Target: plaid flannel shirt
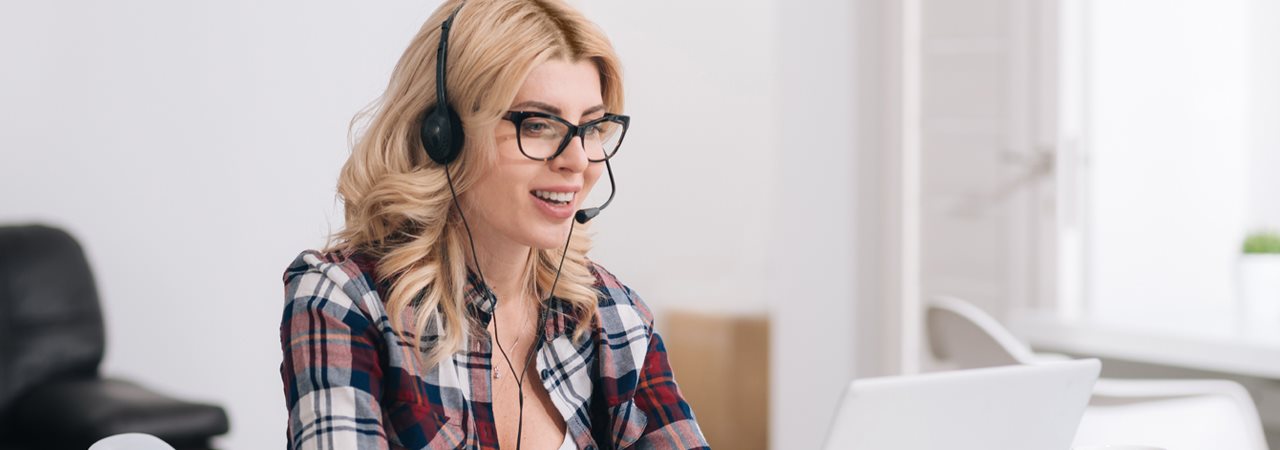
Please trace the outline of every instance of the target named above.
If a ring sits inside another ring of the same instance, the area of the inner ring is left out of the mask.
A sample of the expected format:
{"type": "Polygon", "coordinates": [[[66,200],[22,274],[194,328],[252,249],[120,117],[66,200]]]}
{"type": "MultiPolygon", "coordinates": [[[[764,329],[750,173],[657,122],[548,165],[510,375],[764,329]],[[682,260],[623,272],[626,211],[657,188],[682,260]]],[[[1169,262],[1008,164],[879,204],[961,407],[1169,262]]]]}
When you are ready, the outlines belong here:
{"type": "MultiPolygon", "coordinates": [[[[372,261],[357,255],[323,254],[310,250],[302,252],[284,272],[285,304],[280,332],[284,358],[280,367],[289,416],[287,438],[289,449],[498,449],[491,398],[491,370],[494,360],[488,335],[469,334],[466,347],[432,368],[420,368],[411,343],[403,341],[392,329],[382,299],[389,286],[375,282],[372,261]]],[[[599,296],[596,328],[582,343],[574,344],[570,336],[576,324],[568,303],[552,297],[543,342],[536,351],[537,373],[566,424],[568,434],[579,449],[701,449],[709,448],[673,377],[661,337],[654,330],[652,313],[640,298],[601,266],[591,263],[599,296]]],[[[467,298],[469,313],[486,325],[494,307],[485,286],[469,272],[467,298]]],[[[436,322],[423,338],[430,343],[440,332],[436,322]]]]}

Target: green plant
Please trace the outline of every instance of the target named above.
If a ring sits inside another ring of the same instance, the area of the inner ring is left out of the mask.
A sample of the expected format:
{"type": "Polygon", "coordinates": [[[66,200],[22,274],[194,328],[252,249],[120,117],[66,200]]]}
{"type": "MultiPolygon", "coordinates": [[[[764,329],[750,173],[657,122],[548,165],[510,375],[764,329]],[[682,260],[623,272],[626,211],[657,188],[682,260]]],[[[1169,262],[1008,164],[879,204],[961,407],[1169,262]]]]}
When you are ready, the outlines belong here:
{"type": "Polygon", "coordinates": [[[1262,231],[1249,234],[1246,238],[1243,245],[1243,254],[1280,254],[1280,233],[1269,231],[1262,231]]]}

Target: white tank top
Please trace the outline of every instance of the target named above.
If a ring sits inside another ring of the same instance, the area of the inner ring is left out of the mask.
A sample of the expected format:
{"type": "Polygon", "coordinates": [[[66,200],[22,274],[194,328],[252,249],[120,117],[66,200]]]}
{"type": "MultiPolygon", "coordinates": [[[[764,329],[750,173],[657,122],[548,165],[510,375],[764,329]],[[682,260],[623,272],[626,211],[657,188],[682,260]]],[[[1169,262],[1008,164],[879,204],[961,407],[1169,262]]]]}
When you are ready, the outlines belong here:
{"type": "Polygon", "coordinates": [[[559,448],[559,450],[578,450],[578,448],[573,440],[568,428],[566,426],[565,438],[562,444],[559,448]]]}

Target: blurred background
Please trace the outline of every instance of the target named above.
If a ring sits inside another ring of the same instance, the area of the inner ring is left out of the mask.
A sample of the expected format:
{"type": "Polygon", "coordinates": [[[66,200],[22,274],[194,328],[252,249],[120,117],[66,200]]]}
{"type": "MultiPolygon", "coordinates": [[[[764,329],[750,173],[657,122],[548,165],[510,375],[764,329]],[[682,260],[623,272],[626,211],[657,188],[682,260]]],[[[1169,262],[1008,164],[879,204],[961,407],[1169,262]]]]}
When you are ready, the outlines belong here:
{"type": "MultiPolygon", "coordinates": [[[[630,2],[573,1],[606,30],[623,59],[632,129],[615,163],[617,201],[595,221],[594,256],[655,307],[680,380],[696,411],[750,411],[747,419],[699,412],[714,446],[733,423],[755,431],[760,448],[816,448],[825,434],[840,392],[851,378],[919,372],[928,359],[923,313],[927,298],[949,294],[972,302],[1037,349],[1104,358],[1104,376],[1232,378],[1251,389],[1265,424],[1280,431],[1280,264],[1266,251],[1244,251],[1247,236],[1280,227],[1280,53],[1280,3],[1272,0],[922,0],[630,2]],[[716,374],[757,374],[754,384],[726,386],[716,374]]],[[[0,3],[0,224],[45,223],[64,228],[80,239],[97,280],[108,333],[102,373],[127,377],[178,396],[223,405],[232,429],[215,443],[222,449],[282,447],[287,416],[279,373],[283,269],[303,249],[318,248],[343,222],[334,184],[346,156],[351,116],[379,96],[399,55],[438,2],[60,1],[0,3]]]]}

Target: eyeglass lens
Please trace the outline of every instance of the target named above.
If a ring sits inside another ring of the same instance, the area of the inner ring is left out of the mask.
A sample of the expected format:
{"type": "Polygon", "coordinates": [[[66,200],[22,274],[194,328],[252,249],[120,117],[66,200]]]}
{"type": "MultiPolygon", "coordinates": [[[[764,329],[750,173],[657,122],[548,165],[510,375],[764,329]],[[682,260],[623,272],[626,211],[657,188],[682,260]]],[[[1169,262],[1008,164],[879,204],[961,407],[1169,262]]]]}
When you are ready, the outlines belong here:
{"type": "MultiPolygon", "coordinates": [[[[521,121],[518,136],[518,142],[523,153],[530,158],[545,159],[555,156],[562,144],[567,145],[565,137],[569,132],[569,126],[554,119],[541,117],[527,117],[521,121]]],[[[619,148],[623,134],[623,124],[614,120],[604,120],[587,125],[580,138],[583,146],[590,161],[602,161],[612,156],[619,148]]]]}

